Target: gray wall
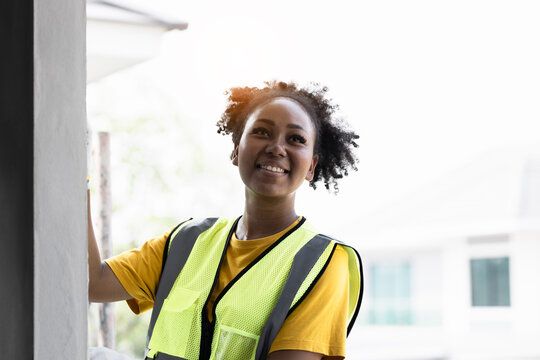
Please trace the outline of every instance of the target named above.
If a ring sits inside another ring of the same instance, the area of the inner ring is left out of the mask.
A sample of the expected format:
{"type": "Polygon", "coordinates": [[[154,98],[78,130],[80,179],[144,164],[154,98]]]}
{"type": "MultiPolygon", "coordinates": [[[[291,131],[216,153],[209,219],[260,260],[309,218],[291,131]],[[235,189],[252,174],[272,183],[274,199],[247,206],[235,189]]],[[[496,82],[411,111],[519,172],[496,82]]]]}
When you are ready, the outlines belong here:
{"type": "Polygon", "coordinates": [[[85,359],[87,351],[87,244],[86,211],[86,135],[85,93],[86,89],[85,38],[85,0],[57,0],[39,1],[34,2],[34,225],[34,351],[35,359],[85,359]]]}
{"type": "Polygon", "coordinates": [[[87,300],[87,275],[85,186],[86,168],[85,135],[86,128],[85,111],[85,2],[81,0],[52,0],[46,1],[19,0],[0,2],[0,47],[2,51],[0,71],[0,205],[0,271],[3,280],[0,292],[0,344],[3,359],[85,359],[87,354],[87,331],[86,322],[87,300]]]}

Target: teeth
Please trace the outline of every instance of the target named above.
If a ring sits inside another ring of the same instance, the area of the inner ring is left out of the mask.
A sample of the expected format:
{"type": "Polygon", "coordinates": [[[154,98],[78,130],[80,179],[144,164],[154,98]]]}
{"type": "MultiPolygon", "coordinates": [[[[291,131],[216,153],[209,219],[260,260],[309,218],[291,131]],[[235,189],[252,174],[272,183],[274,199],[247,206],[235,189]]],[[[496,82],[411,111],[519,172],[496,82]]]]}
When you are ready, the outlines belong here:
{"type": "Polygon", "coordinates": [[[262,169],[264,169],[275,172],[282,173],[284,172],[284,169],[278,168],[279,167],[265,166],[261,166],[262,169]]]}

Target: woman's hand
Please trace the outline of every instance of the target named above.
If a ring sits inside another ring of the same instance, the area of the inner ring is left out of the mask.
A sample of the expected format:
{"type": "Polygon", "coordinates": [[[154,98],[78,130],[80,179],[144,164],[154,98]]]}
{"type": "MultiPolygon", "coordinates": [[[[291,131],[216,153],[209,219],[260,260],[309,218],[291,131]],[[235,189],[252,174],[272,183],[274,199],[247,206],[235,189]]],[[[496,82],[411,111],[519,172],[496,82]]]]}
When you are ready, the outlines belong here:
{"type": "Polygon", "coordinates": [[[94,233],[91,216],[90,197],[90,193],[88,189],[87,194],[87,209],[88,231],[88,252],[89,274],[89,280],[88,289],[89,301],[94,302],[107,302],[131,299],[132,297],[124,288],[111,269],[105,262],[102,262],[94,233]]]}
{"type": "Polygon", "coordinates": [[[281,350],[270,353],[268,360],[320,360],[323,356],[322,354],[305,351],[297,350],[281,350]]]}

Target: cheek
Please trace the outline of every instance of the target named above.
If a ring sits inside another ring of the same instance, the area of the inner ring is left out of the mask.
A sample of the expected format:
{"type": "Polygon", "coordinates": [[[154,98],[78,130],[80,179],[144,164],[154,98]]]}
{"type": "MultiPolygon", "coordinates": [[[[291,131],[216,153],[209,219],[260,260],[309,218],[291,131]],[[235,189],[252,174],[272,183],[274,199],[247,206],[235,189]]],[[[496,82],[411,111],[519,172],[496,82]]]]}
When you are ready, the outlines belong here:
{"type": "Polygon", "coordinates": [[[310,151],[306,151],[306,152],[296,158],[296,163],[300,170],[301,168],[302,173],[307,172],[308,172],[311,166],[313,157],[313,153],[310,151]]]}
{"type": "Polygon", "coordinates": [[[248,145],[242,142],[241,141],[237,148],[237,154],[236,158],[237,160],[237,164],[240,168],[244,168],[248,166],[248,164],[254,161],[252,157],[253,151],[251,151],[248,145]]]}

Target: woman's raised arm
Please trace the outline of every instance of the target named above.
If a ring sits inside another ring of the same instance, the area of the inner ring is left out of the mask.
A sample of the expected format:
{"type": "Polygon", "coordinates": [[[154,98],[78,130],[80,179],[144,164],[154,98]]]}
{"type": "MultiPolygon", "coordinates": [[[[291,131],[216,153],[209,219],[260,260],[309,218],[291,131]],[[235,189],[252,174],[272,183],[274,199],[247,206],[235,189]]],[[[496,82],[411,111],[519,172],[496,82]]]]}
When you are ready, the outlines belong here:
{"type": "Polygon", "coordinates": [[[90,201],[90,191],[87,191],[87,208],[88,230],[88,253],[89,275],[88,293],[90,302],[110,302],[130,299],[132,297],[124,288],[112,270],[106,263],[101,261],[101,258],[95,237],[92,223],[90,201]]]}

